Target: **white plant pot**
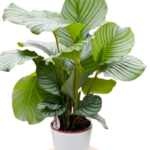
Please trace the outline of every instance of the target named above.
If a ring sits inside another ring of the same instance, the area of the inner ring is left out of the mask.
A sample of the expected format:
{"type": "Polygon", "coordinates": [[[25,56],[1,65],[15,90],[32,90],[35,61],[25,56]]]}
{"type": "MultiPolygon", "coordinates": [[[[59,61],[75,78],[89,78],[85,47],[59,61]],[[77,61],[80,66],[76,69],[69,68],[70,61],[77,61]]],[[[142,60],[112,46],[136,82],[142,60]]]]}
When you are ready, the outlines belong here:
{"type": "Polygon", "coordinates": [[[53,138],[54,149],[57,150],[89,150],[91,134],[92,130],[92,124],[91,122],[91,126],[88,128],[82,131],[76,132],[65,132],[54,129],[51,125],[51,129],[53,138]]]}

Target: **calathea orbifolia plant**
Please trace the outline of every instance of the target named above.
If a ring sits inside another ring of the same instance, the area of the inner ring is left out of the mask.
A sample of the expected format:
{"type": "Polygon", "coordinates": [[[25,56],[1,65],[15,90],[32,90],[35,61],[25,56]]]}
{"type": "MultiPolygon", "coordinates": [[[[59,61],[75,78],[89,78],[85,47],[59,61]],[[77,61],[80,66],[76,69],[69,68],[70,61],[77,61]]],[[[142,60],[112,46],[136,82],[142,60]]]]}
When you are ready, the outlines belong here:
{"type": "Polygon", "coordinates": [[[94,94],[107,94],[111,92],[116,83],[114,80],[107,80],[98,78],[99,73],[104,73],[105,76],[124,81],[130,81],[135,79],[141,75],[145,69],[145,66],[138,58],[128,55],[134,45],[134,35],[130,28],[122,28],[113,22],[104,23],[107,11],[107,6],[105,0],[66,0],[60,14],[48,11],[33,11],[29,12],[14,4],[10,4],[8,8],[4,10],[3,19],[16,24],[24,25],[31,30],[32,33],[39,34],[44,31],[53,32],[56,42],[50,42],[50,43],[35,41],[31,40],[23,43],[17,43],[21,47],[35,47],[45,52],[50,57],[44,58],[33,51],[27,50],[15,50],[3,52],[0,56],[0,70],[9,72],[14,66],[22,64],[29,60],[33,60],[36,65],[36,71],[30,75],[20,79],[14,88],[12,96],[13,102],[13,110],[16,117],[17,118],[23,121],[27,121],[31,124],[35,124],[40,122],[47,117],[56,117],[60,122],[60,130],[72,131],[81,130],[88,126],[88,123],[86,117],[92,118],[97,120],[107,129],[105,121],[98,113],[101,109],[102,105],[102,101],[101,97],[94,94]],[[90,30],[96,27],[100,28],[92,35],[88,34],[90,30]],[[80,94],[83,90],[85,97],[81,100],[80,94]],[[94,78],[88,77],[94,73],[96,74],[94,78]]]}

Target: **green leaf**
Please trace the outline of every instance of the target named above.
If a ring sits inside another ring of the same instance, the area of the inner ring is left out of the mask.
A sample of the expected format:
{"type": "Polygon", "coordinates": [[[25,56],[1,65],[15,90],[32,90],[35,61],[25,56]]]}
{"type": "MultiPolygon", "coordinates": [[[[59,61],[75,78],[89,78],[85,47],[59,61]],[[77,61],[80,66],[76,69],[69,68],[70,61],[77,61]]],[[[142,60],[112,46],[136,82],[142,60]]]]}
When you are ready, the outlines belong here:
{"type": "Polygon", "coordinates": [[[108,77],[114,77],[112,78],[120,80],[125,81],[130,81],[135,79],[139,77],[144,71],[146,67],[143,63],[142,61],[135,57],[128,55],[130,56],[125,56],[122,60],[113,62],[113,63],[108,64],[108,65],[104,70],[104,75],[108,77]]]}
{"type": "Polygon", "coordinates": [[[105,119],[101,117],[101,116],[97,114],[98,115],[94,115],[89,118],[95,119],[100,122],[105,129],[108,129],[108,125],[107,127],[105,119]]]}
{"type": "MultiPolygon", "coordinates": [[[[40,87],[44,89],[46,91],[54,95],[56,95],[60,96],[60,87],[62,83],[62,78],[61,71],[56,69],[55,66],[51,63],[48,64],[50,65],[46,65],[44,61],[40,63],[37,68],[37,76],[40,87]]],[[[68,77],[66,72],[64,72],[65,76],[65,79],[69,78],[68,77]]]]}
{"type": "Polygon", "coordinates": [[[70,96],[74,101],[75,97],[75,92],[76,94],[75,87],[76,87],[78,83],[77,84],[78,80],[79,80],[80,84],[79,82],[79,87],[77,88],[79,88],[84,85],[88,77],[89,73],[87,72],[82,68],[81,73],[80,75],[80,67],[74,67],[74,69],[71,74],[67,81],[65,82],[61,88],[61,92],[66,95],[70,96]],[[78,79],[80,78],[80,80],[78,79]]]}
{"type": "Polygon", "coordinates": [[[93,71],[97,70],[98,66],[98,63],[94,61],[92,52],[91,41],[89,42],[84,46],[82,55],[81,59],[81,63],[80,61],[82,67],[86,70],[91,72],[95,72],[93,71]]]}
{"type": "Polygon", "coordinates": [[[41,61],[43,61],[44,57],[40,56],[38,58],[34,59],[33,60],[36,66],[38,66],[41,61]]]}
{"type": "Polygon", "coordinates": [[[26,61],[38,58],[39,56],[33,51],[26,50],[22,51],[18,50],[11,50],[13,51],[8,51],[2,52],[2,54],[0,56],[0,70],[8,72],[17,65],[21,65],[25,63],[26,61]]]}
{"type": "Polygon", "coordinates": [[[129,53],[134,45],[134,35],[130,28],[122,28],[117,25],[118,24],[112,23],[108,23],[104,25],[97,30],[95,34],[95,39],[93,39],[92,43],[94,60],[100,64],[100,65],[106,63],[110,63],[117,60],[122,59],[123,57],[129,53]]]}
{"type": "Polygon", "coordinates": [[[47,11],[35,11],[29,12],[12,3],[13,4],[10,4],[8,8],[4,10],[4,11],[3,17],[4,21],[7,20],[13,23],[17,24],[26,25],[31,31],[32,32],[36,34],[39,34],[44,31],[54,31],[59,28],[61,27],[65,27],[71,24],[73,22],[66,20],[62,19],[60,15],[59,14],[47,11]]]}
{"type": "Polygon", "coordinates": [[[90,91],[91,93],[102,94],[106,94],[110,93],[115,86],[116,85],[116,81],[112,80],[106,80],[97,78],[96,80],[93,78],[88,78],[87,82],[83,85],[82,89],[85,95],[86,94],[87,94],[89,89],[90,89],[91,86],[94,80],[95,80],[95,81],[90,91]]]}
{"type": "Polygon", "coordinates": [[[80,34],[81,30],[83,29],[84,25],[80,23],[72,23],[72,24],[64,28],[59,28],[56,34],[57,38],[58,38],[59,42],[67,47],[71,47],[73,44],[77,42],[77,38],[80,34]]]}
{"type": "Polygon", "coordinates": [[[77,23],[81,23],[85,25],[81,32],[81,33],[80,37],[85,36],[91,29],[96,27],[100,25],[105,19],[105,18],[107,11],[107,6],[105,0],[83,0],[85,1],[79,0],[65,0],[65,2],[62,9],[61,13],[64,18],[73,22],[77,23]]]}
{"type": "Polygon", "coordinates": [[[95,37],[91,37],[87,39],[82,41],[82,42],[77,43],[65,50],[57,55],[57,57],[61,57],[70,59],[77,63],[79,63],[81,59],[82,51],[83,48],[85,44],[89,42],[90,40],[91,42],[91,38],[92,39],[95,37]]]}
{"type": "MultiPolygon", "coordinates": [[[[20,47],[34,47],[38,49],[42,50],[47,54],[50,56],[51,55],[56,55],[58,53],[57,46],[55,42],[49,42],[51,43],[45,42],[43,42],[30,40],[28,41],[27,41],[24,43],[19,43],[17,44],[22,46],[20,47]]],[[[64,51],[66,48],[66,47],[61,44],[59,44],[60,52],[64,51]]]]}
{"type": "MultiPolygon", "coordinates": [[[[55,57],[52,57],[58,54],[58,52],[56,42],[52,42],[48,43],[49,42],[44,42],[29,40],[31,41],[27,41],[24,43],[20,43],[19,41],[18,45],[21,47],[34,47],[38,49],[42,50],[51,57],[45,60],[47,60],[47,63],[52,62],[56,64],[55,59],[52,59],[55,57]]],[[[74,62],[71,60],[66,58],[62,58],[63,64],[63,66],[67,68],[68,70],[72,71],[74,66],[74,62]]],[[[59,43],[59,47],[60,51],[61,52],[67,49],[65,46],[59,43]]]]}
{"type": "Polygon", "coordinates": [[[53,104],[55,103],[50,103],[46,101],[42,101],[40,104],[39,102],[38,109],[42,110],[47,108],[51,110],[57,110],[61,108],[62,106],[63,105],[53,104]]]}
{"type": "Polygon", "coordinates": [[[59,89],[60,89],[59,84],[58,76],[59,72],[56,69],[52,63],[51,63],[48,65],[45,64],[45,62],[41,62],[37,68],[37,72],[36,70],[38,80],[40,87],[44,89],[46,91],[54,95],[56,95],[60,96],[59,89]]]}
{"type": "Polygon", "coordinates": [[[66,72],[72,71],[74,66],[75,66],[75,65],[74,61],[66,58],[62,58],[62,62],[64,70],[69,70],[66,72]]]}
{"type": "Polygon", "coordinates": [[[38,104],[42,101],[42,99],[39,95],[36,89],[37,78],[36,78],[33,73],[32,75],[27,76],[19,80],[15,86],[13,91],[12,98],[13,102],[12,104],[15,117],[20,120],[24,121],[28,121],[29,124],[35,124],[40,122],[42,120],[37,120],[36,118],[39,112],[39,109],[37,109],[38,104]]]}
{"type": "Polygon", "coordinates": [[[66,108],[67,107],[61,107],[60,109],[56,110],[51,110],[47,108],[43,110],[41,110],[37,117],[37,119],[45,119],[47,117],[59,116],[63,114],[65,112],[66,108]]]}
{"type": "Polygon", "coordinates": [[[62,104],[62,98],[60,96],[54,95],[48,92],[41,88],[38,82],[37,81],[36,87],[37,91],[42,99],[47,102],[51,103],[62,104]]]}
{"type": "Polygon", "coordinates": [[[84,101],[80,101],[77,109],[74,113],[75,115],[89,117],[94,115],[98,113],[101,109],[102,105],[102,101],[100,97],[95,95],[90,95],[86,96],[83,100],[84,101]]]}

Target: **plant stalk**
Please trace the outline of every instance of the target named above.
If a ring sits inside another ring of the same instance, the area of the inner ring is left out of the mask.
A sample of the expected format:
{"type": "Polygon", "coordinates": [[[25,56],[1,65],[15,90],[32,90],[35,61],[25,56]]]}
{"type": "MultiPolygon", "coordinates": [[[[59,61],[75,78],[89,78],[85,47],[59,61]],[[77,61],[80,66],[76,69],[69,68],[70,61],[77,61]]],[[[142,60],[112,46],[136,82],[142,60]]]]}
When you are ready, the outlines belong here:
{"type": "MultiPolygon", "coordinates": [[[[65,82],[63,69],[62,60],[63,59],[59,58],[61,70],[63,83],[64,85],[64,81],[65,82]]],[[[56,42],[58,53],[60,53],[60,50],[58,40],[55,33],[53,33],[55,37],[56,41],[56,42]]]]}
{"type": "MultiPolygon", "coordinates": [[[[79,76],[76,68],[76,76],[75,81],[76,79],[75,84],[75,100],[74,98],[75,103],[74,108],[74,113],[76,111],[79,98],[79,96],[77,95],[79,95],[78,91],[79,87],[81,74],[82,68],[80,68],[79,76]]],[[[76,65],[77,67],[77,64],[76,65]]]]}
{"type": "MultiPolygon", "coordinates": [[[[61,71],[62,77],[62,81],[64,85],[64,81],[65,82],[63,69],[62,60],[63,59],[59,58],[61,71]]],[[[56,42],[58,53],[60,53],[60,50],[58,40],[55,33],[53,31],[54,36],[56,40],[56,42]]],[[[65,114],[62,115],[63,123],[65,125],[66,125],[65,116],[65,114]]],[[[63,103],[65,104],[65,98],[66,97],[62,96],[63,103]]]]}
{"type": "Polygon", "coordinates": [[[89,95],[92,88],[97,78],[98,73],[98,69],[97,71],[91,85],[87,93],[87,95],[89,95]]]}

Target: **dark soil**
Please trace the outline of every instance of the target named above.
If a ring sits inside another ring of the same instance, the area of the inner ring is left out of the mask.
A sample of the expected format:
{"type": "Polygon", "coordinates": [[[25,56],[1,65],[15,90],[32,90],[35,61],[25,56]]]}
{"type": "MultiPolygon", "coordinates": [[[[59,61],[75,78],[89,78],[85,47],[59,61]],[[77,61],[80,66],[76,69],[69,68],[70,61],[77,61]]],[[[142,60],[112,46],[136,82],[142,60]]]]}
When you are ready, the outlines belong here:
{"type": "MultiPolygon", "coordinates": [[[[61,131],[72,132],[76,132],[84,130],[88,128],[89,126],[90,128],[91,122],[89,120],[84,117],[71,115],[69,121],[69,127],[68,128],[62,124],[61,125],[59,130],[61,131]]],[[[61,120],[60,121],[61,123],[61,120]]]]}

